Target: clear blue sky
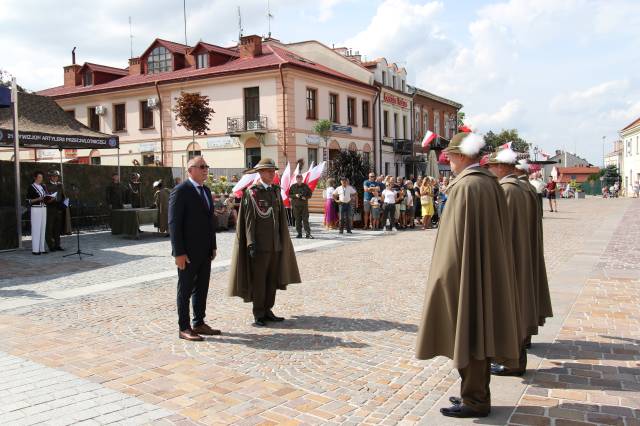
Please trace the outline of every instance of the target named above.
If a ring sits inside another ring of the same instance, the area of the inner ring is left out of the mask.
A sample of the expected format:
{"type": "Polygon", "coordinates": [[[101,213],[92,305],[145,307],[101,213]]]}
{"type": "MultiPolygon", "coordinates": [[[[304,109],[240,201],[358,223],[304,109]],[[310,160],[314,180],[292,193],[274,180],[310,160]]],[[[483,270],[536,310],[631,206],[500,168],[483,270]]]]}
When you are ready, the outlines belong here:
{"type": "MultiPolygon", "coordinates": [[[[315,39],[330,45],[345,45],[371,58],[383,56],[406,67],[409,74],[409,82],[462,103],[471,125],[480,132],[516,127],[526,139],[547,151],[564,148],[584,156],[598,166],[602,161],[602,137],[607,136],[607,152],[619,129],[640,116],[640,0],[511,0],[507,1],[343,0],[271,0],[273,36],[286,42],[315,39]]],[[[70,50],[77,45],[78,62],[90,61],[125,68],[129,55],[129,15],[133,19],[134,55],[140,54],[155,37],[184,41],[182,0],[117,0],[89,3],[66,0],[3,0],[0,21],[0,67],[15,75],[23,86],[35,90],[62,84],[62,67],[70,63],[70,50]]],[[[237,41],[237,5],[241,6],[244,34],[267,34],[267,0],[187,0],[188,36],[190,44],[200,39],[227,46],[237,41]]]]}

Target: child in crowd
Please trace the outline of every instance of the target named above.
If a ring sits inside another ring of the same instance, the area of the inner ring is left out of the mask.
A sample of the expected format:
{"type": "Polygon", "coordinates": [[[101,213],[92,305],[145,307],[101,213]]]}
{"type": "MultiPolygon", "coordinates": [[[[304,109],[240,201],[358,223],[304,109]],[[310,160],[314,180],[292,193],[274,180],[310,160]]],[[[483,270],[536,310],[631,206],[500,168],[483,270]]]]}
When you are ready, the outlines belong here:
{"type": "Polygon", "coordinates": [[[375,230],[379,229],[380,223],[381,208],[379,192],[379,188],[375,187],[374,191],[371,198],[369,202],[371,207],[371,211],[372,229],[375,230]]]}

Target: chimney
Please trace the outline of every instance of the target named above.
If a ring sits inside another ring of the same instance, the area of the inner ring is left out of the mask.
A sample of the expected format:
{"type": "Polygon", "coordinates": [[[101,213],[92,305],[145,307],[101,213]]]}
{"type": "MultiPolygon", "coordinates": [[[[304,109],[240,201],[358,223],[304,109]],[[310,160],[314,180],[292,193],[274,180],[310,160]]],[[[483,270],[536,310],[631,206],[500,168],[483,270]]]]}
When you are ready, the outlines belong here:
{"type": "Polygon", "coordinates": [[[64,73],[64,87],[72,87],[81,85],[82,81],[81,80],[81,76],[79,72],[81,66],[77,64],[73,64],[68,66],[63,67],[64,73]]]}
{"type": "Polygon", "coordinates": [[[262,40],[260,36],[254,35],[247,36],[241,37],[240,44],[239,48],[240,58],[250,58],[260,56],[262,55],[262,40]]]}
{"type": "Polygon", "coordinates": [[[129,66],[128,71],[129,69],[129,75],[137,75],[142,74],[142,72],[141,61],[139,57],[135,58],[130,58],[129,61],[129,66]]]}

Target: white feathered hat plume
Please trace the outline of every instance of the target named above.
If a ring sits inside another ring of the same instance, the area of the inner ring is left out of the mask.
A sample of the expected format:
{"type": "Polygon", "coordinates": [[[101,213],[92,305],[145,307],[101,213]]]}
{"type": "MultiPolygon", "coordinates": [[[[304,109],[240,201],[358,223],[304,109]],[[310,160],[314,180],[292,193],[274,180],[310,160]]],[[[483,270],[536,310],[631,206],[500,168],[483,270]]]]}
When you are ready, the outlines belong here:
{"type": "Polygon", "coordinates": [[[523,171],[528,172],[530,167],[528,161],[525,159],[522,159],[518,160],[518,165],[517,163],[516,168],[523,171]]]}
{"type": "Polygon", "coordinates": [[[496,161],[496,162],[506,164],[515,164],[517,161],[517,153],[508,147],[497,152],[495,157],[496,161]]]}
{"type": "Polygon", "coordinates": [[[484,137],[475,133],[467,133],[467,135],[461,142],[459,148],[460,152],[465,155],[470,157],[477,156],[485,145],[484,137]]]}

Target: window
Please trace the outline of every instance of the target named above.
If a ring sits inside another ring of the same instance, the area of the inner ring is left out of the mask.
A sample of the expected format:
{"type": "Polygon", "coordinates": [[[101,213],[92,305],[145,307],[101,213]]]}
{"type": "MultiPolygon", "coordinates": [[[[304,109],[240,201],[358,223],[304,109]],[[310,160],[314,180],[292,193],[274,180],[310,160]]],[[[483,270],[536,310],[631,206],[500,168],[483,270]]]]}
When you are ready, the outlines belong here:
{"type": "Polygon", "coordinates": [[[336,94],[331,94],[333,93],[329,94],[329,120],[334,123],[339,123],[338,114],[338,95],[336,94]]]}
{"type": "Polygon", "coordinates": [[[260,161],[261,157],[261,148],[257,147],[259,148],[246,148],[245,151],[245,165],[248,169],[253,167],[260,161]]]}
{"type": "Polygon", "coordinates": [[[126,131],[126,123],[125,104],[116,104],[113,106],[114,116],[114,131],[126,131]]]}
{"type": "Polygon", "coordinates": [[[393,117],[394,121],[393,123],[394,127],[394,138],[398,138],[399,131],[398,126],[398,113],[394,113],[393,117]]]}
{"type": "Polygon", "coordinates": [[[307,116],[306,114],[307,119],[317,119],[317,89],[307,88],[306,91],[306,108],[307,116]]]}
{"type": "Polygon", "coordinates": [[[404,139],[408,139],[407,136],[408,135],[407,128],[407,116],[405,115],[402,116],[403,126],[403,137],[404,139]]]}
{"type": "Polygon", "coordinates": [[[630,138],[627,142],[627,156],[631,156],[632,154],[632,142],[630,138]]]}
{"type": "Polygon", "coordinates": [[[140,102],[140,120],[142,129],[149,129],[154,127],[154,123],[153,110],[148,106],[148,102],[146,100],[140,102]]]}
{"type": "Polygon", "coordinates": [[[153,152],[145,152],[141,154],[142,158],[142,165],[153,165],[155,162],[155,157],[153,152]]]}
{"type": "Polygon", "coordinates": [[[370,104],[368,101],[362,101],[362,126],[365,127],[369,127],[370,125],[369,118],[370,118],[369,114],[370,104]]]}
{"type": "Polygon", "coordinates": [[[425,134],[428,129],[429,131],[429,124],[428,115],[428,111],[425,111],[423,117],[423,131],[425,134]]]}
{"type": "Polygon", "coordinates": [[[101,157],[99,156],[93,156],[91,157],[90,158],[90,164],[93,165],[101,165],[101,157]]]}
{"type": "Polygon", "coordinates": [[[200,156],[202,155],[201,150],[190,150],[187,152],[188,160],[190,160],[196,156],[200,156]]]}
{"type": "Polygon", "coordinates": [[[389,114],[387,110],[383,111],[383,131],[384,137],[389,137],[389,130],[388,132],[389,126],[388,124],[389,114]]]}
{"type": "Polygon", "coordinates": [[[209,61],[209,54],[207,53],[201,53],[203,54],[198,54],[196,57],[196,68],[200,69],[202,68],[206,68],[210,65],[208,65],[209,61]]]}
{"type": "Polygon", "coordinates": [[[389,174],[390,164],[389,162],[385,162],[384,168],[384,172],[385,176],[388,176],[389,174]]]}
{"type": "Polygon", "coordinates": [[[89,107],[88,110],[88,127],[95,131],[100,131],[100,123],[99,116],[96,112],[96,108],[94,107],[89,107]]]}
{"type": "Polygon", "coordinates": [[[355,115],[356,111],[355,112],[356,106],[356,99],[354,98],[349,97],[348,99],[347,97],[347,119],[348,125],[356,125],[356,119],[355,115]]]}
{"type": "Polygon", "coordinates": [[[402,92],[406,92],[406,88],[405,81],[403,80],[401,80],[401,88],[402,92]]]}
{"type": "Polygon", "coordinates": [[[392,85],[393,89],[396,89],[397,88],[396,83],[396,76],[392,76],[392,85]]]}
{"type": "Polygon", "coordinates": [[[170,52],[165,47],[159,46],[152,50],[147,60],[147,73],[151,74],[156,73],[166,72],[171,70],[172,60],[172,56],[170,52]]]}
{"type": "Polygon", "coordinates": [[[421,133],[420,128],[420,112],[418,111],[416,111],[415,116],[414,130],[415,138],[418,139],[421,133]]]}
{"type": "Polygon", "coordinates": [[[440,115],[438,111],[434,111],[434,133],[441,135],[440,128],[440,115]]]}
{"type": "Polygon", "coordinates": [[[258,121],[260,113],[259,96],[259,87],[250,87],[248,88],[244,88],[244,113],[246,122],[253,121],[258,121]]]}
{"type": "Polygon", "coordinates": [[[382,83],[385,87],[387,84],[387,75],[385,71],[382,71],[382,83]]]}
{"type": "Polygon", "coordinates": [[[311,163],[318,164],[318,149],[316,148],[308,148],[308,163],[306,163],[310,165],[311,163]]]}
{"type": "Polygon", "coordinates": [[[83,75],[83,85],[86,86],[91,86],[93,83],[93,74],[91,71],[87,70],[86,70],[83,75]]]}

